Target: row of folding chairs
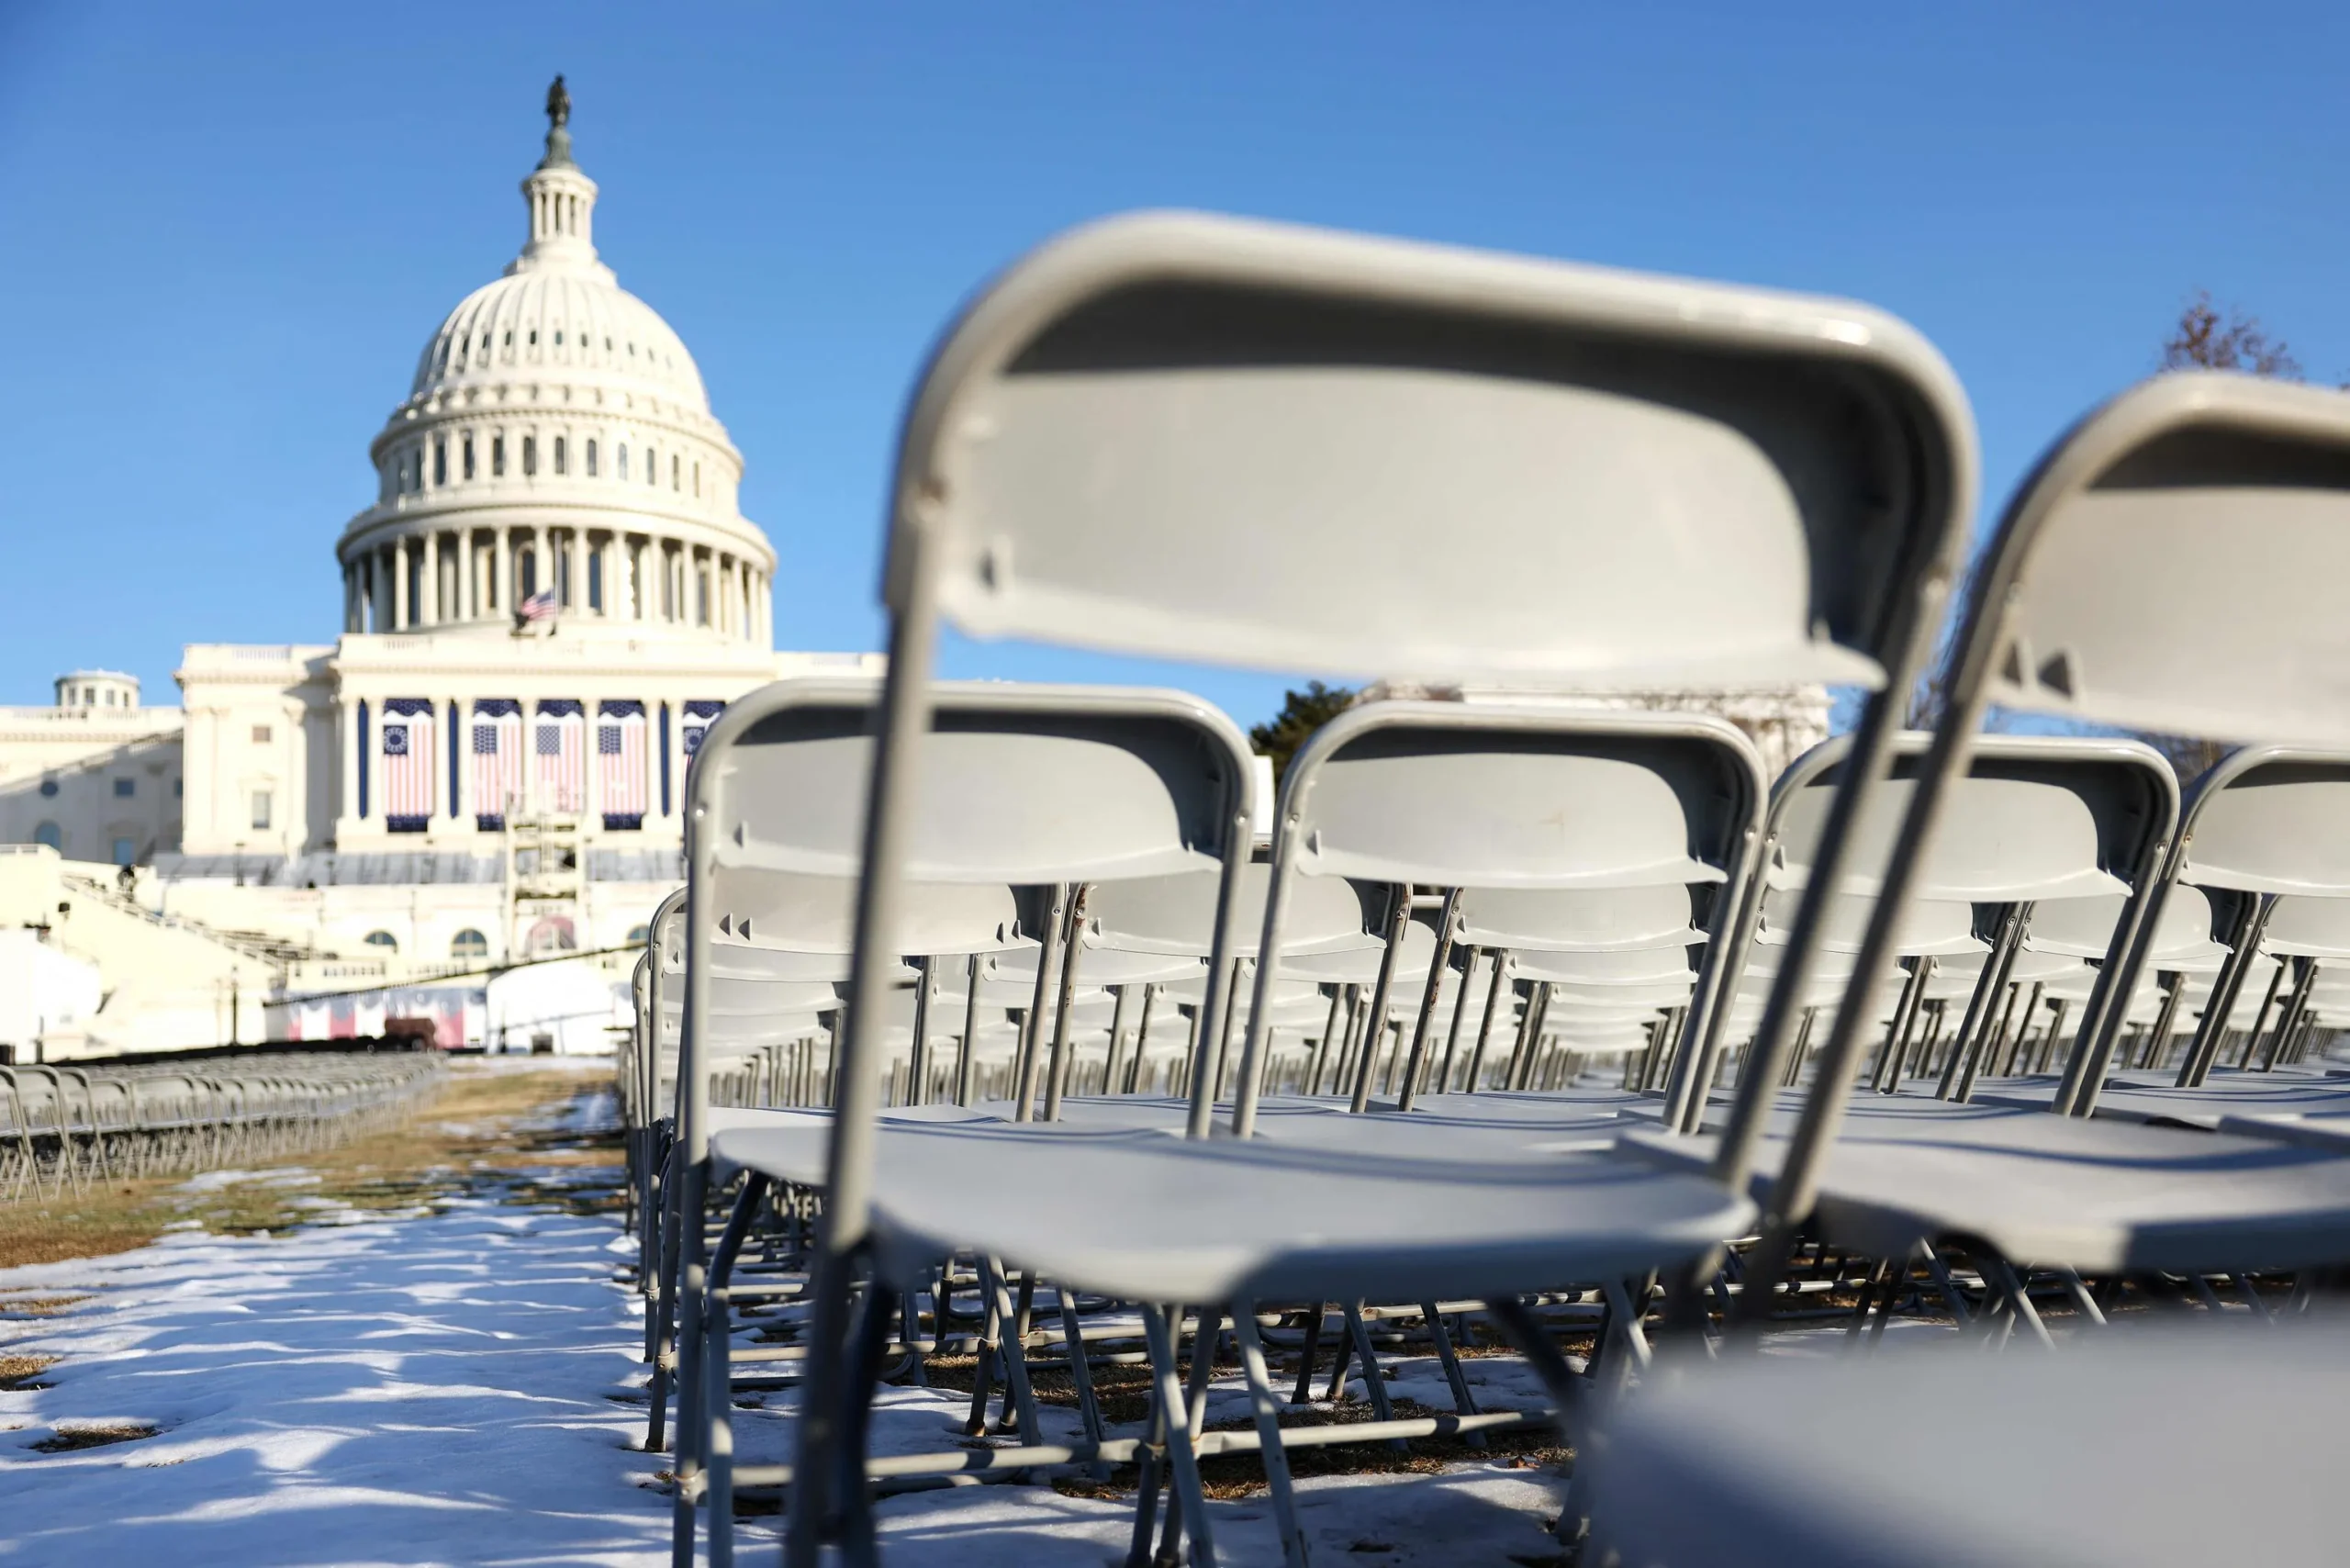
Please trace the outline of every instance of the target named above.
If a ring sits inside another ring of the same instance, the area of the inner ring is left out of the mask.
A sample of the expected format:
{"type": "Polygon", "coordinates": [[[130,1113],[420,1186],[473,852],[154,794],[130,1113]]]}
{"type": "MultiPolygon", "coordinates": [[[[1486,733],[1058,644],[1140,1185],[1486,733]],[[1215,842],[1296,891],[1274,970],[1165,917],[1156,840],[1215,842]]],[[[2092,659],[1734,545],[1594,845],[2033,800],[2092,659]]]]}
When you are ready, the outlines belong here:
{"type": "MultiPolygon", "coordinates": [[[[1347,1435],[1382,1441],[1494,1425],[1458,1385],[1450,1417],[1389,1421],[1369,1324],[1410,1318],[1443,1362],[1472,1321],[1516,1347],[1579,1458],[1560,1528],[1637,1561],[1713,1561],[1708,1540],[1660,1517],[1729,1489],[1747,1556],[1888,1562],[1849,1482],[1851,1438],[1935,1386],[1954,1357],[1867,1356],[1802,1400],[1750,1352],[1813,1284],[1860,1291],[1856,1331],[1929,1299],[1967,1344],[2056,1344],[2052,1303],[2098,1352],[2006,1381],[1991,1418],[2088,1450],[2106,1437],[2097,1391],[2150,1365],[2117,1319],[2174,1301],[2199,1324],[2306,1316],[2350,1254],[2350,1161],[2327,1137],[2334,1091],[2310,1056],[2338,995],[2324,977],[2340,854],[2344,635],[2324,598],[2350,554],[2350,404],[2335,394],[2211,375],[2161,377],[2065,431],[2012,498],[1964,594],[1930,736],[1897,722],[1955,591],[1975,501],[1974,429],[1955,378],[1914,330],[1865,306],[1181,216],[1116,220],[1056,241],[996,280],[949,330],[908,407],[889,516],[885,684],[782,683],[730,708],[691,769],[688,888],[655,929],[630,1094],[670,1113],[636,1135],[656,1416],[676,1385],[677,1545],[731,1562],[733,1492],[786,1488],[788,1563],[876,1555],[875,1489],[909,1477],[1134,1463],[1133,1561],[1217,1558],[1203,1454],[1257,1452],[1286,1561],[1308,1554],[1285,1456],[1306,1438],[1272,1383],[1267,1333],[1337,1331],[1380,1418],[1347,1435]],[[1867,690],[1851,736],[1769,787],[1745,741],[1711,721],[1495,703],[1375,702],[1342,714],[1297,753],[1259,841],[1247,745],[1225,717],[1182,693],[934,682],[938,626],[1134,654],[1462,683],[1673,688],[1822,681],[1867,690]],[[1198,969],[1182,1095],[1074,1093],[1089,964],[1134,985],[1156,958],[1198,969]],[[1015,1442],[942,1455],[873,1454],[876,1385],[955,1336],[980,1350],[979,1417],[998,1387],[1015,1442]],[[1033,1347],[1084,1384],[1097,1349],[1139,1341],[1153,1402],[1140,1428],[1046,1442],[1027,1376],[1033,1347]],[[2260,740],[2191,790],[2129,743],[1984,736],[1991,702],[2066,722],[2260,740]],[[789,1465],[733,1463],[735,1364],[796,1390],[789,1465]],[[716,1105],[711,1082],[778,1080],[771,1047],[822,1040],[822,1109],[716,1105]],[[1432,1075],[1462,1020],[1491,1041],[1522,981],[1508,1088],[1432,1075]],[[1207,1432],[1205,1395],[1225,1346],[1244,1382],[1250,1430],[1207,1432]],[[1454,949],[1488,953],[1485,995],[1440,1005],[1454,949]],[[981,962],[1033,974],[1026,1008],[991,1016],[981,962]],[[2231,1105],[2210,1120],[2129,1113],[2140,1092],[2231,1105]],[[782,1338],[737,1350],[733,1328],[766,1307],[782,1338]],[[1412,932],[1434,941],[1411,1008],[1412,932]]],[[[2070,1561],[2148,1562],[2144,1531],[2077,1528],[2143,1499],[2152,1467],[2081,1462],[2017,1510],[2070,1561]]],[[[2197,1392],[2273,1468],[2300,1430],[2262,1414],[2293,1368],[2330,1391],[2339,1363],[2281,1326],[2257,1376],[2197,1392]]],[[[2259,1513],[2251,1494],[2196,1498],[2199,1533],[2314,1556],[2313,1511],[2259,1513]]],[[[1953,1508],[1998,1470],[1998,1438],[1966,1428],[1908,1467],[1953,1508]]],[[[1914,1528],[1908,1562],[1977,1551],[1914,1528]]]]}
{"type": "MultiPolygon", "coordinates": [[[[2117,952],[2139,900],[2162,884],[2151,857],[2175,829],[2176,789],[2165,764],[2143,747],[2129,743],[2001,738],[1983,743],[1956,794],[1933,868],[1935,899],[1921,899],[1900,928],[1900,950],[1910,958],[1939,954],[1975,959],[1971,969],[1958,969],[1971,998],[1968,1025],[1954,1035],[1938,1098],[1964,1104],[1986,1049],[1996,1055],[1998,1041],[1987,1030],[1998,987],[2012,994],[2021,981],[1997,963],[2001,952],[2018,950],[2013,905],[2026,893],[2046,894],[2036,904],[2058,914],[2045,928],[2077,948],[2098,956],[2072,960],[2085,969],[2100,970],[2123,961],[2117,952]],[[2107,867],[2120,867],[2129,879],[2118,879],[2107,867]],[[1961,1060],[1969,1064],[1964,1078],[1955,1076],[1961,1060]]],[[[1669,940],[1677,958],[1707,934],[1689,924],[1689,895],[1676,888],[1670,921],[1658,920],[1652,904],[1644,928],[1639,905],[1646,895],[1628,896],[1617,890],[1516,896],[1504,902],[1511,911],[1505,924],[1472,927],[1512,941],[1563,944],[1577,931],[1597,954],[1655,951],[1624,944],[1669,940]]],[[[1445,991],[1442,972],[1425,951],[1414,970],[1408,924],[1364,916],[1377,903],[1339,878],[1327,886],[1348,893],[1327,928],[1306,927],[1299,935],[1313,946],[1343,941],[1356,944],[1336,951],[1356,955],[1364,976],[1386,967],[1390,979],[1438,975],[1438,982],[1420,991],[1429,1009],[1445,991]]],[[[1765,842],[1772,846],[1772,880],[1800,885],[1810,854],[1800,811],[1784,809],[1829,772],[1842,747],[1831,746],[1803,761],[1780,784],[1765,842]]],[[[1086,942],[1132,941],[1133,931],[1113,915],[1099,927],[1065,917],[1052,928],[1062,976],[1072,982],[1089,963],[1110,962],[1114,975],[1118,946],[1088,949],[1086,942]]],[[[2229,778],[2244,782],[2237,794],[2223,801],[2215,791],[2226,781],[2216,777],[2199,795],[2203,814],[2198,819],[2208,835],[2235,802],[2256,801],[2274,816],[2276,778],[2248,767],[2249,755],[2231,762],[2229,778]]],[[[1923,993],[1914,967],[1905,974],[1897,967],[1887,975],[1888,1002],[1878,1009],[1886,1028],[1883,1049],[1897,1068],[1908,1041],[1893,1024],[1915,1018],[1914,997],[1923,993]]],[[[1595,1095],[1587,1084],[1568,1098],[1586,1119],[1606,1118],[1620,1111],[1663,1115],[1662,1102],[1635,1106],[1617,1088],[1595,1095]]],[[[1416,902],[1441,912],[1442,930],[1458,931],[1462,911],[1485,912],[1497,906],[1471,889],[1423,893],[1416,902]]],[[[1638,992],[1632,1004],[1650,1008],[1650,1038],[1656,1039],[1672,1016],[1659,1008],[1684,1011],[1692,991],[1686,980],[1677,989],[1638,992]]],[[[2290,763],[2300,787],[2339,790],[2350,784],[2350,764],[2342,758],[2320,767],[2304,756],[2290,763]]],[[[1433,1062],[1428,1026],[1445,1022],[1439,1013],[1421,1023],[1401,1018],[1396,1048],[1433,1062]]],[[[2177,904],[2165,920],[2190,912],[2210,930],[2209,901],[2192,883],[2170,883],[2177,904]]],[[[1587,801],[1593,822],[1619,846],[1635,819],[1595,800],[1587,801]]],[[[1049,1123],[1066,1110],[1096,1125],[1125,1109],[1115,1105],[1046,1105],[1029,1108],[1049,1123]]],[[[1586,752],[1622,745],[1651,745],[1654,736],[1639,731],[1608,737],[1602,727],[1577,735],[1586,752]]],[[[1053,1010],[1047,998],[1032,997],[1045,1024],[1035,1038],[1062,1043],[1069,1009],[1053,1010]]],[[[1742,949],[1745,973],[1769,975],[1773,946],[1765,930],[1742,949]]],[[[2288,830],[2279,840],[2280,863],[2323,849],[2304,832],[2288,830]]],[[[2305,1111],[2329,1103],[2338,1110],[2347,1103],[2340,1088],[2304,1081],[2305,1111]]],[[[1452,984],[1454,1028],[1442,1031],[1453,1041],[1468,1016],[1459,999],[1472,993],[1465,968],[1452,984]]],[[[1026,973],[1042,976],[1053,960],[1033,946],[1008,951],[1024,954],[1026,973]]],[[[1018,1120],[1020,1108],[1002,1103],[988,1106],[983,1094],[979,1108],[999,1122],[1018,1120]]],[[[719,881],[730,896],[744,897],[757,882],[727,876],[719,881]]],[[[1615,970],[1656,981],[1662,973],[1646,960],[1615,970]]],[[[1324,1011],[1317,998],[1311,1012],[1321,1014],[1324,1038],[1344,1038],[1331,1023],[1337,1010],[1324,1011]]],[[[1410,710],[1366,711],[1363,722],[1416,717],[1410,710]]],[[[1145,927],[1156,946],[1174,946],[1169,926],[1145,927]]],[[[1907,1080],[1897,1070],[1879,1076],[1879,1088],[1897,1091],[1907,1080]]],[[[1478,717],[1457,710],[1443,716],[1462,728],[1474,728],[1478,717]]],[[[713,1008],[711,1035],[722,1038],[731,1014],[713,1008]]],[[[791,932],[753,917],[751,928],[790,939],[791,932]]],[[[805,974],[814,955],[799,950],[784,956],[805,974]]],[[[1480,793],[1483,781],[1473,770],[1463,777],[1464,793],[1480,793]]],[[[2200,957],[2229,950],[2206,935],[2200,938],[2200,957]]],[[[1342,1057],[1338,1082],[1353,1082],[1367,1099],[1372,1087],[1346,1074],[1342,1057]]],[[[714,1063],[711,1076],[713,1096],[726,1078],[722,1066],[714,1063]]],[[[2083,1011],[2080,1034],[2094,1035],[2094,1009],[2083,1011]]],[[[1505,1072],[1498,1083],[1472,1076],[1478,1087],[1507,1087],[1515,1081],[1505,1072]]],[[[1130,1111],[1146,1121],[1167,1114],[1167,1107],[1130,1111]]],[[[938,967],[938,959],[925,958],[908,967],[915,973],[938,967]]],[[[1750,868],[1732,864],[1727,881],[1741,883],[1750,868]]],[[[1297,1137],[1305,1125],[1291,1123],[1270,1137],[1297,1137]]],[[[1382,1125],[1372,1137],[1389,1148],[1394,1130],[1382,1125]]],[[[1056,693],[1030,692],[1029,699],[1048,709],[1056,693]]],[[[1897,749],[1914,756],[1920,740],[1907,736],[1897,749]]],[[[1659,841],[1679,842],[1687,826],[1682,823],[1659,841]]],[[[2221,874],[2208,868],[2193,873],[2214,886],[2221,874]]],[[[1008,928],[997,924],[982,935],[1000,941],[1008,928]]],[[[1002,896],[1016,908],[1021,890],[1006,888],[1002,896]]],[[[1930,1082],[1908,1086],[1918,1093],[1937,1094],[1930,1082]]],[[[1561,948],[1537,957],[1556,967],[1561,948]]],[[[942,1049],[957,1049],[951,1035],[936,1042],[942,1049]]],[[[1505,948],[1494,960],[1506,968],[1514,959],[1505,948]]],[[[1091,906],[1110,913],[1120,907],[1113,900],[1091,906]]],[[[1384,906],[1392,912],[1408,907],[1397,897],[1384,906]]],[[[1191,1049],[1200,1049],[1197,1029],[1187,1036],[1191,1049]]],[[[1424,1083],[1424,1075],[1406,1075],[1406,1084],[1424,1083]]],[[[1045,1070],[1056,1082],[1059,1068],[1049,1064],[1045,1070]]],[[[1522,1020],[1544,1002],[1530,1001],[1522,1020]]],[[[948,1293],[932,1292],[933,1302],[946,1301],[948,1293]]],[[[1578,793],[1570,788],[1559,798],[1574,801],[1578,793]]],[[[837,1011],[836,1002],[821,1004],[828,1014],[837,1011]]],[[[970,998],[949,993],[949,1000],[967,1004],[970,998]]],[[[1214,1053],[1200,1051],[1203,1070],[1214,1053]]],[[[1672,1076],[1673,1062],[1664,1059],[1665,1076],[1672,1076]]],[[[1842,895],[1864,904],[1863,893],[1842,895]]],[[[2323,822],[2331,813],[2303,813],[2323,822]]],[[[2176,941],[2154,951],[2176,951],[2176,941]]],[[[1556,1126],[1544,1129],[1555,1144],[1556,1126]]],[[[974,1104],[967,1093],[958,1103],[974,1104]]]]}
{"type": "Polygon", "coordinates": [[[76,1193],[107,1180],[211,1169],[316,1151],[394,1125],[440,1082],[445,1068],[438,1053],[331,1054],[257,1051],[234,1058],[181,1064],[20,1065],[0,1068],[0,1197],[15,1200],[76,1193]]]}

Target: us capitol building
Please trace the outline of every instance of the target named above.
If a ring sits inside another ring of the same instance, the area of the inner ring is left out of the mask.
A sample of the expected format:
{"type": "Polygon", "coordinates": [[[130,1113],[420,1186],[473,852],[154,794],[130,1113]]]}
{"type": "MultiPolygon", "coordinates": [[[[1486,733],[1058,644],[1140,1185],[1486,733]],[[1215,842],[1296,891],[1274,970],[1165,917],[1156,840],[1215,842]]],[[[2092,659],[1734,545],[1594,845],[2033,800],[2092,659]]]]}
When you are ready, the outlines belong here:
{"type": "MultiPolygon", "coordinates": [[[[22,846],[0,857],[0,976],[35,997],[15,1016],[0,1002],[0,1042],[20,1058],[290,1035],[374,1033],[385,1016],[436,1016],[444,1044],[506,1033],[480,973],[519,958],[596,954],[638,938],[656,902],[680,881],[684,771],[706,726],[733,697],[789,673],[878,669],[877,655],[777,654],[770,607],[777,551],[737,505],[744,461],[711,407],[691,353],[656,312],[619,285],[592,240],[598,185],[575,163],[559,77],[543,157],[522,183],[528,240],[502,274],[460,301],[424,344],[409,389],[369,446],[376,493],[339,536],[341,636],[316,645],[188,644],[177,675],[180,708],[144,707],[135,678],[99,669],[60,677],[53,707],[0,710],[0,843],[22,846]]],[[[594,1011],[624,968],[583,959],[554,1013],[594,1011]]],[[[564,1031],[530,1024],[541,1049],[564,1031]]]]}

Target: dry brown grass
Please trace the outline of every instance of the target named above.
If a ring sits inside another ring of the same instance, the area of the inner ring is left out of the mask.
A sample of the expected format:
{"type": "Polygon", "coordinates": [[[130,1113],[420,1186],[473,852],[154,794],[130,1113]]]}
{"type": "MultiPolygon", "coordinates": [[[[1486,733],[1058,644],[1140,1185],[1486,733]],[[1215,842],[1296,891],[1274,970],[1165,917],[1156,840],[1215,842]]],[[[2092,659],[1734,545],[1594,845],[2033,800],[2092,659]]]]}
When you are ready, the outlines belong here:
{"type": "Polygon", "coordinates": [[[150,1423],[125,1422],[79,1424],[58,1429],[53,1436],[29,1445],[36,1451],[50,1453],[72,1451],[142,1439],[155,1436],[160,1428],[150,1423]]]}
{"type": "Polygon", "coordinates": [[[46,1354],[0,1354],[0,1389],[15,1389],[45,1386],[32,1382],[40,1372],[56,1364],[60,1358],[46,1354]]]}
{"type": "MultiPolygon", "coordinates": [[[[250,1161],[246,1170],[300,1171],[318,1180],[283,1186],[251,1181],[190,1193],[185,1173],[113,1181],[78,1193],[0,1204],[0,1268],[103,1255],[143,1246],[171,1226],[193,1223],[210,1232],[247,1234],[285,1229],[304,1223],[321,1201],[362,1210],[404,1210],[487,1182],[521,1184],[523,1198],[576,1203],[583,1189],[568,1182],[532,1182],[531,1171],[616,1166],[621,1160],[618,1140],[534,1129],[529,1124],[553,1120],[578,1094],[598,1086],[593,1076],[560,1070],[505,1072],[459,1061],[437,1093],[412,1113],[406,1126],[330,1149],[250,1161]]],[[[24,1315],[36,1305],[0,1299],[0,1314],[24,1315]]],[[[605,1188],[589,1200],[600,1207],[605,1188]]]]}

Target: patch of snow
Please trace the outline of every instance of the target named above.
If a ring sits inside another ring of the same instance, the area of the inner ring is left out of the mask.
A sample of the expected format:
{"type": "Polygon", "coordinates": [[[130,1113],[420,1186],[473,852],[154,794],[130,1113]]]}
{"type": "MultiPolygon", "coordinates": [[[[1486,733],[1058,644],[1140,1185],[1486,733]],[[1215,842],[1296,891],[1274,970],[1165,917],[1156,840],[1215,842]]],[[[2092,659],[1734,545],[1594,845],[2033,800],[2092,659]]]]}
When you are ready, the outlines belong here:
{"type": "Polygon", "coordinates": [[[201,1173],[178,1184],[178,1191],[199,1193],[216,1192],[236,1185],[253,1185],[274,1189],[284,1189],[319,1184],[322,1179],[319,1174],[297,1168],[280,1168],[262,1170],[218,1170],[201,1173]]]}
{"type": "MultiPolygon", "coordinates": [[[[654,1479],[669,1459],[636,1451],[643,1424],[642,1305],[615,1267],[633,1250],[612,1221],[473,1197],[403,1218],[348,1212],[273,1238],[225,1238],[184,1229],[118,1256],[0,1271],[0,1290],[92,1295],[65,1316],[28,1324],[10,1350],[62,1357],[39,1387],[0,1392],[0,1563],[151,1562],[195,1565],[557,1563],[651,1568],[668,1562],[669,1502],[654,1479]],[[151,1438],[44,1454],[33,1445],[88,1423],[154,1426],[151,1438]]],[[[1321,1561],[1371,1565],[1505,1562],[1554,1551],[1542,1526],[1558,1509],[1559,1478],[1497,1460],[1417,1476],[1320,1478],[1300,1484],[1301,1510],[1321,1561]]],[[[1065,1496],[1044,1484],[968,1486],[888,1498],[877,1514],[892,1568],[1096,1567],[1122,1557],[1133,1518],[1131,1499],[1065,1496]]],[[[872,1433],[878,1453],[957,1447],[968,1396],[913,1386],[880,1390],[872,1433]]],[[[1245,1568],[1281,1561],[1262,1497],[1214,1505],[1222,1560],[1245,1568]]],[[[775,1410],[736,1412],[736,1439],[745,1462],[787,1457],[790,1393],[766,1396],[775,1410]]],[[[1496,1357],[1464,1363],[1481,1398],[1498,1407],[1534,1401],[1522,1368],[1496,1357]]],[[[1394,1391],[1441,1407],[1450,1402],[1432,1361],[1396,1358],[1394,1391]]],[[[771,1556],[779,1521],[761,1517],[737,1525],[744,1562],[771,1556]]],[[[1045,1407],[1046,1438],[1076,1436],[1075,1411],[1045,1407]]],[[[1235,1392],[1218,1379],[1216,1415],[1241,1413],[1235,1392]]]]}

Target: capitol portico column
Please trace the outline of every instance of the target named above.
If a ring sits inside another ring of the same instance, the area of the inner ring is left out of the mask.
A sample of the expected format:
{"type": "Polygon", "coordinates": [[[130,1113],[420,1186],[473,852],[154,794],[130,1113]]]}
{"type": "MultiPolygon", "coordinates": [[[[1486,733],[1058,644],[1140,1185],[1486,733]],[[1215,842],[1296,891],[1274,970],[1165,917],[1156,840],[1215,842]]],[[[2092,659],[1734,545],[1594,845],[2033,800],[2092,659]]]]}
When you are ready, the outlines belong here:
{"type": "Polygon", "coordinates": [[[355,821],[357,808],[358,767],[364,765],[364,758],[357,755],[357,735],[354,700],[346,694],[338,702],[335,757],[338,770],[341,774],[339,793],[341,798],[340,818],[345,822],[355,821]]]}
{"type": "Polygon", "coordinates": [[[410,541],[401,540],[393,545],[393,630],[406,629],[413,624],[413,607],[410,600],[410,541]]]}
{"type": "Polygon", "coordinates": [[[533,594],[553,588],[552,557],[549,552],[550,531],[543,525],[538,525],[532,529],[533,569],[533,577],[529,588],[529,593],[533,594]]]}
{"type": "Polygon", "coordinates": [[[426,536],[424,558],[422,622],[427,627],[437,625],[442,618],[442,607],[440,603],[441,535],[437,530],[426,536]]]}

